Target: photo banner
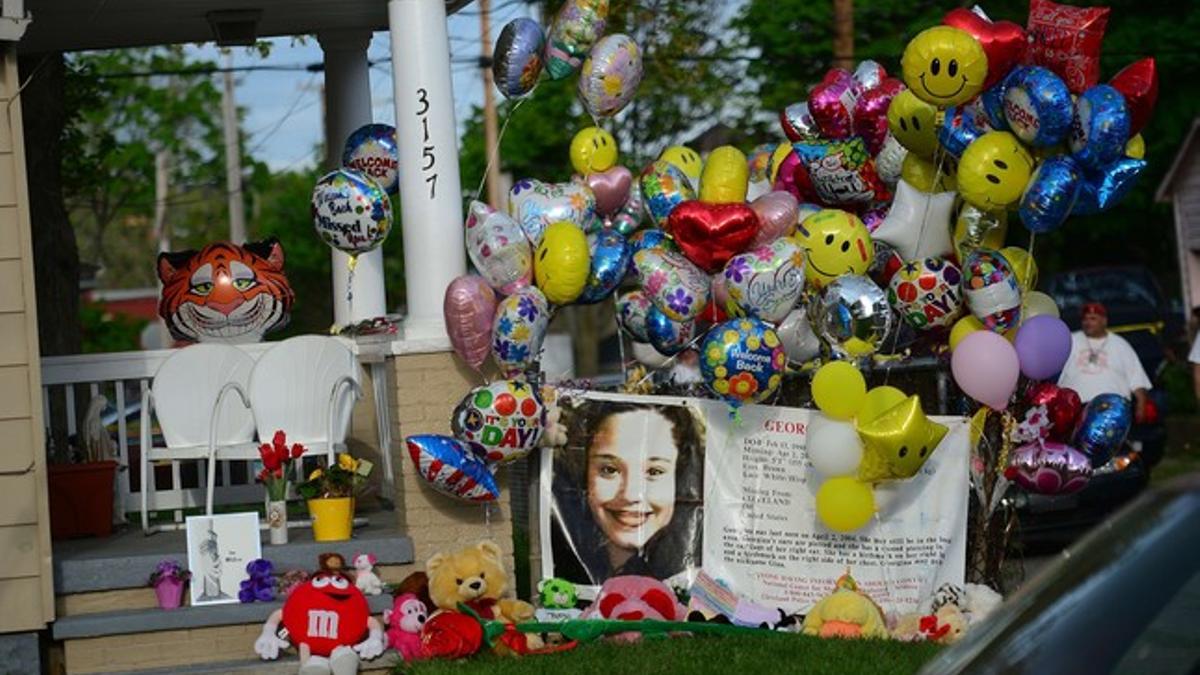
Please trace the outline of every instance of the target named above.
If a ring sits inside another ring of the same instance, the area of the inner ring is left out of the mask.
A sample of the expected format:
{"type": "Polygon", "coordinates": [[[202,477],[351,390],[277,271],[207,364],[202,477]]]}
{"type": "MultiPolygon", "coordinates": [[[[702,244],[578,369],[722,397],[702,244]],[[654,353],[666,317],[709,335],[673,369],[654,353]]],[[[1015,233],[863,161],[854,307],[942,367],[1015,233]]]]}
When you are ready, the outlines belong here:
{"type": "Polygon", "coordinates": [[[577,584],[584,599],[604,580],[618,574],[644,574],[687,587],[701,568],[746,599],[790,612],[804,612],[833,589],[836,579],[849,570],[861,588],[887,611],[917,611],[919,603],[944,582],[964,583],[969,443],[965,418],[933,417],[950,429],[916,477],[875,486],[877,519],[850,535],[833,532],[818,523],[814,497],[821,483],[806,455],[807,430],[816,410],[746,405],[735,418],[726,404],[710,400],[589,393],[564,396],[562,420],[569,434],[566,446],[542,453],[540,517],[543,578],[560,577],[577,584]]]}

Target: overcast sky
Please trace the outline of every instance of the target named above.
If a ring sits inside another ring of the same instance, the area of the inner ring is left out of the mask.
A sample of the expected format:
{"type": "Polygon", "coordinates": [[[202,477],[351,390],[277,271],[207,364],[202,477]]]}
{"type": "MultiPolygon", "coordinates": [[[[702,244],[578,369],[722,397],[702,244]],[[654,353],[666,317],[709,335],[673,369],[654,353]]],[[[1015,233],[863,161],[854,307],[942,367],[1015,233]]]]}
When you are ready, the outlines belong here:
{"type": "MultiPolygon", "coordinates": [[[[243,141],[254,157],[268,163],[272,170],[284,170],[313,164],[316,160],[313,150],[322,135],[320,94],[323,74],[302,71],[261,70],[236,74],[236,97],[238,105],[244,109],[243,141]]],[[[390,44],[388,32],[374,34],[368,50],[368,59],[381,62],[371,68],[372,103],[375,122],[392,124],[394,120],[390,58],[390,44]]],[[[235,66],[271,65],[278,66],[301,66],[322,62],[322,52],[315,39],[310,38],[306,44],[294,44],[291,38],[274,39],[270,56],[265,59],[244,49],[235,49],[234,56],[235,66]]],[[[480,23],[476,4],[472,4],[449,18],[450,46],[454,59],[470,59],[480,55],[480,23]]],[[[462,122],[473,105],[482,105],[482,82],[480,69],[472,63],[452,63],[453,89],[457,119],[462,122]]],[[[520,0],[504,0],[495,3],[491,25],[493,41],[505,23],[519,16],[530,16],[528,6],[520,0]]],[[[190,48],[195,57],[222,62],[217,48],[208,46],[190,48]]]]}

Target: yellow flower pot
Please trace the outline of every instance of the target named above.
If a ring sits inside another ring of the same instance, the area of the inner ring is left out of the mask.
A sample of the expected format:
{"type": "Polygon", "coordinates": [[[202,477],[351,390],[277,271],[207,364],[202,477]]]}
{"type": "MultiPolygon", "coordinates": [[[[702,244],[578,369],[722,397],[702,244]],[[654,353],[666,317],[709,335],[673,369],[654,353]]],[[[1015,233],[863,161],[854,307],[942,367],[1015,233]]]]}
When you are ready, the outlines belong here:
{"type": "Polygon", "coordinates": [[[351,496],[342,498],[331,498],[311,499],[307,501],[308,508],[312,522],[314,537],[315,541],[338,541],[349,540],[351,536],[355,506],[355,500],[351,496]]]}

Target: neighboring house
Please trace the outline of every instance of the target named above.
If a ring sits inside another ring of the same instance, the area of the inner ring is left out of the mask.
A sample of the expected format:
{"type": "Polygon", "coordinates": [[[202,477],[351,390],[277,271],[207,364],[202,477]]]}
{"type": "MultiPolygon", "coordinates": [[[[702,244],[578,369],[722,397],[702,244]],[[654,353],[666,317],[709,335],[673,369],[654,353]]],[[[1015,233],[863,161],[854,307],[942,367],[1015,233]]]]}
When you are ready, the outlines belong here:
{"type": "Polygon", "coordinates": [[[1185,313],[1190,313],[1191,309],[1200,303],[1200,118],[1196,118],[1155,195],[1156,201],[1162,203],[1170,202],[1173,206],[1180,276],[1185,313]]]}

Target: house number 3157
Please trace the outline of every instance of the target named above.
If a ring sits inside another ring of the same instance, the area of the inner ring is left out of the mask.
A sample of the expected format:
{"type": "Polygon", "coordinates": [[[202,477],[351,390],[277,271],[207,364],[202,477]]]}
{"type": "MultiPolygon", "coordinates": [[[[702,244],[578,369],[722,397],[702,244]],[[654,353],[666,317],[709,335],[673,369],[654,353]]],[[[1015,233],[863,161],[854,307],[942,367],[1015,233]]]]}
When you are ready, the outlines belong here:
{"type": "Polygon", "coordinates": [[[431,200],[435,198],[438,173],[434,170],[436,165],[435,147],[430,140],[428,111],[430,107],[427,96],[429,92],[424,88],[419,88],[416,93],[419,106],[416,114],[421,121],[423,132],[423,146],[421,166],[425,182],[429,184],[431,200]]]}

